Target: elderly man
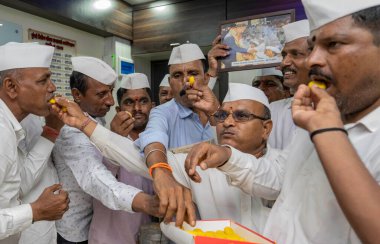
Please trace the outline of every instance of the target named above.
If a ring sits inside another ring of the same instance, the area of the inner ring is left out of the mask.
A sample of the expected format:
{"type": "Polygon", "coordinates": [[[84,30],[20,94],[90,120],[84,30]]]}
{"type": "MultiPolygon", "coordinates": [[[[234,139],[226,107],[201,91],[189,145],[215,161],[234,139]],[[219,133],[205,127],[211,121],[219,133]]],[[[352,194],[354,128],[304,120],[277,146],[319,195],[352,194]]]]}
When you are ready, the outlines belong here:
{"type": "Polygon", "coordinates": [[[18,243],[19,232],[30,226],[33,222],[43,220],[55,220],[61,218],[67,209],[69,200],[65,191],[61,190],[61,185],[55,184],[45,189],[36,201],[30,204],[21,204],[20,198],[27,194],[39,179],[46,165],[54,144],[55,137],[50,135],[45,129],[33,145],[27,152],[18,144],[25,139],[25,132],[19,123],[31,113],[41,116],[49,115],[49,100],[53,95],[56,86],[51,82],[49,69],[53,54],[54,48],[35,44],[19,43],[9,43],[0,47],[0,123],[2,136],[0,146],[0,243],[18,243]]]}
{"type": "MultiPolygon", "coordinates": [[[[309,22],[306,20],[301,20],[283,26],[285,37],[285,45],[282,51],[283,61],[282,59],[281,67],[284,77],[284,85],[290,88],[293,94],[295,92],[300,84],[305,84],[309,81],[308,76],[308,70],[306,67],[305,60],[308,55],[309,51],[308,52],[307,38],[309,35],[309,22]]],[[[273,148],[283,149],[287,147],[291,142],[295,132],[296,127],[291,116],[291,103],[294,98],[287,98],[271,103],[270,106],[273,123],[273,130],[269,139],[269,143],[273,148]]]]}
{"type": "Polygon", "coordinates": [[[93,197],[99,200],[106,206],[111,209],[132,212],[136,211],[150,213],[154,214],[153,208],[154,198],[151,196],[134,187],[123,184],[116,179],[106,167],[103,163],[112,163],[105,159],[98,150],[81,131],[90,121],[94,120],[101,124],[105,124],[103,118],[114,103],[112,95],[113,85],[116,79],[116,74],[111,67],[101,60],[91,57],[76,57],[72,58],[73,72],[70,78],[70,84],[74,101],[81,107],[84,112],[88,113],[88,117],[86,121],[79,130],[65,126],[62,128],[53,151],[53,157],[60,180],[69,193],[71,201],[69,210],[60,221],[56,223],[58,234],[58,243],[67,243],[74,242],[87,243],[89,228],[92,216],[92,203],[93,197]]]}
{"type": "MultiPolygon", "coordinates": [[[[137,139],[139,134],[144,130],[148,122],[149,114],[153,106],[151,98],[151,92],[148,79],[145,74],[137,73],[133,73],[122,78],[117,94],[118,107],[116,107],[117,113],[111,123],[111,130],[120,135],[126,136],[133,141],[137,139]]],[[[94,212],[89,234],[89,243],[110,243],[115,244],[130,243],[134,243],[138,242],[138,237],[140,226],[150,222],[149,215],[142,213],[131,213],[120,211],[111,210],[105,206],[99,201],[95,199],[93,204],[94,212]]],[[[152,182],[149,180],[118,166],[107,164],[106,166],[119,181],[127,185],[130,185],[142,190],[147,193],[152,194],[153,192],[152,182]]]]}
{"type": "MultiPolygon", "coordinates": [[[[380,13],[380,1],[356,1],[330,0],[318,1],[304,0],[303,3],[310,22],[311,33],[309,41],[311,52],[307,60],[307,66],[310,70],[310,79],[325,83],[327,87],[326,91],[315,86],[311,88],[301,85],[296,93],[292,109],[295,123],[306,130],[299,129],[288,154],[278,162],[287,166],[284,173],[271,166],[273,162],[266,164],[230,148],[203,145],[201,156],[194,151],[192,158],[200,158],[207,152],[202,168],[224,165],[218,168],[226,172],[234,184],[253,194],[258,194],[263,197],[270,192],[281,191],[268,219],[264,234],[280,243],[360,243],[359,238],[365,243],[378,243],[379,214],[380,150],[379,142],[380,130],[379,124],[380,114],[380,72],[378,66],[380,59],[379,33],[380,13]],[[268,193],[262,190],[268,188],[268,193]]],[[[192,165],[190,174],[195,169],[192,165]]]]}
{"type": "MultiPolygon", "coordinates": [[[[156,164],[161,166],[167,162],[166,153],[167,149],[179,147],[207,140],[214,139],[214,134],[208,119],[208,115],[212,114],[218,107],[218,102],[213,104],[206,109],[194,109],[194,101],[187,98],[190,95],[186,89],[190,87],[189,78],[193,77],[195,81],[195,86],[200,85],[206,86],[210,77],[204,73],[204,56],[198,45],[187,43],[174,48],[169,59],[170,84],[174,99],[153,109],[150,115],[149,121],[146,130],[140,134],[140,138],[136,141],[136,145],[145,153],[147,166],[155,168],[153,176],[155,189],[160,198],[160,213],[165,214],[164,221],[168,223],[176,212],[177,214],[177,224],[181,224],[186,211],[188,214],[191,224],[195,224],[195,214],[194,207],[191,200],[191,195],[188,190],[176,182],[171,173],[166,169],[162,167],[155,167],[156,164]],[[172,192],[176,193],[174,198],[169,196],[172,192]]],[[[213,93],[209,88],[206,92],[213,93]]]]}
{"type": "MultiPolygon", "coordinates": [[[[278,151],[267,146],[266,142],[270,132],[272,124],[270,118],[269,103],[263,92],[256,88],[244,84],[232,83],[221,107],[213,116],[215,120],[219,143],[234,146],[246,153],[260,158],[262,157],[272,161],[278,156],[278,151]]],[[[220,218],[226,218],[235,220],[258,231],[263,229],[269,210],[259,197],[250,197],[235,187],[229,186],[225,175],[216,170],[201,172],[202,182],[198,183],[192,182],[187,175],[183,166],[187,154],[173,154],[168,151],[168,162],[172,167],[175,178],[182,184],[191,190],[200,213],[201,219],[220,218]]],[[[123,167],[147,176],[147,170],[145,164],[139,157],[138,152],[129,141],[92,122],[83,130],[106,156],[121,163],[123,167]]],[[[72,125],[77,126],[83,123],[86,118],[81,114],[78,108],[71,108],[69,114],[65,114],[64,120],[72,125]]]]}
{"type": "Polygon", "coordinates": [[[258,88],[264,92],[268,99],[270,103],[271,103],[278,100],[284,99],[288,97],[287,92],[288,88],[283,85],[283,73],[275,68],[265,68],[261,70],[262,72],[260,76],[256,76],[252,82],[252,86],[258,88]]]}
{"type": "Polygon", "coordinates": [[[166,74],[162,80],[159,86],[159,103],[160,105],[165,103],[171,100],[173,97],[170,86],[169,82],[170,76],[169,74],[166,74]]]}

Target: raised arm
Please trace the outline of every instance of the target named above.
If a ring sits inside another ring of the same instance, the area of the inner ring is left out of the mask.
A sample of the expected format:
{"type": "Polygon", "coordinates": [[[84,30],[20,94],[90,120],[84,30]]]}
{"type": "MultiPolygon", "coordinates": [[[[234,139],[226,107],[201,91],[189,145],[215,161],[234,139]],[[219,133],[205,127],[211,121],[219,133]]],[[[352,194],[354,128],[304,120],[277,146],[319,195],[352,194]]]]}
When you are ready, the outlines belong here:
{"type": "MultiPolygon", "coordinates": [[[[339,204],[351,225],[363,243],[378,243],[379,238],[380,222],[378,216],[380,216],[380,188],[379,183],[380,179],[378,176],[380,168],[380,148],[371,158],[371,165],[375,166],[371,175],[364,163],[357,153],[346,134],[340,130],[335,129],[315,134],[312,140],[315,146],[331,186],[335,194],[339,204]]],[[[325,91],[316,87],[311,88],[301,85],[295,95],[294,103],[292,107],[293,117],[296,124],[312,133],[319,130],[319,131],[330,128],[344,128],[340,113],[337,107],[335,100],[325,91]]]]}

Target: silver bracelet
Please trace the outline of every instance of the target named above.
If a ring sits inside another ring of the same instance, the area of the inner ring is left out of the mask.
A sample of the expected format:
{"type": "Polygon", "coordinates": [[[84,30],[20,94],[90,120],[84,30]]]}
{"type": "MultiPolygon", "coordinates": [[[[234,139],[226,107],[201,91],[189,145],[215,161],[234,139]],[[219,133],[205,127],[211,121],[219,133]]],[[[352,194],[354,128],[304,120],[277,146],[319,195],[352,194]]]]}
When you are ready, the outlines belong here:
{"type": "Polygon", "coordinates": [[[147,153],[145,157],[145,162],[147,165],[147,160],[150,154],[156,151],[161,152],[163,155],[164,153],[165,158],[167,159],[166,151],[165,153],[163,150],[159,149],[153,149],[147,153]]]}

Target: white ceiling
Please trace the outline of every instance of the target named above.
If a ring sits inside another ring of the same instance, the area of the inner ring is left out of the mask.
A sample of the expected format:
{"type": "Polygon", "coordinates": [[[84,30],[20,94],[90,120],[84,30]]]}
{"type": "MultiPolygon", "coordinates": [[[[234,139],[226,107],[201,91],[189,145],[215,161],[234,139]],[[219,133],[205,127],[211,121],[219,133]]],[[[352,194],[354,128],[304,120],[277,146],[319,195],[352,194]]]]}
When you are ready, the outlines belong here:
{"type": "Polygon", "coordinates": [[[126,2],[131,5],[135,5],[144,3],[153,2],[153,0],[123,0],[126,2]]]}

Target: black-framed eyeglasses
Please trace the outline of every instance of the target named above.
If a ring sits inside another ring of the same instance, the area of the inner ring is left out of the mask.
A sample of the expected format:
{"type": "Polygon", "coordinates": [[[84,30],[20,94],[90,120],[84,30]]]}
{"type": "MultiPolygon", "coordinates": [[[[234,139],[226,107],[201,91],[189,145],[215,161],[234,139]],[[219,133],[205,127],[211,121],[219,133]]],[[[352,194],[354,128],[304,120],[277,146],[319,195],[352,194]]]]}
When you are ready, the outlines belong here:
{"type": "Polygon", "coordinates": [[[231,114],[235,122],[246,122],[255,119],[259,119],[265,121],[263,120],[268,120],[268,119],[243,110],[236,110],[232,112],[228,112],[224,110],[219,110],[212,115],[217,123],[223,123],[231,114]]]}

